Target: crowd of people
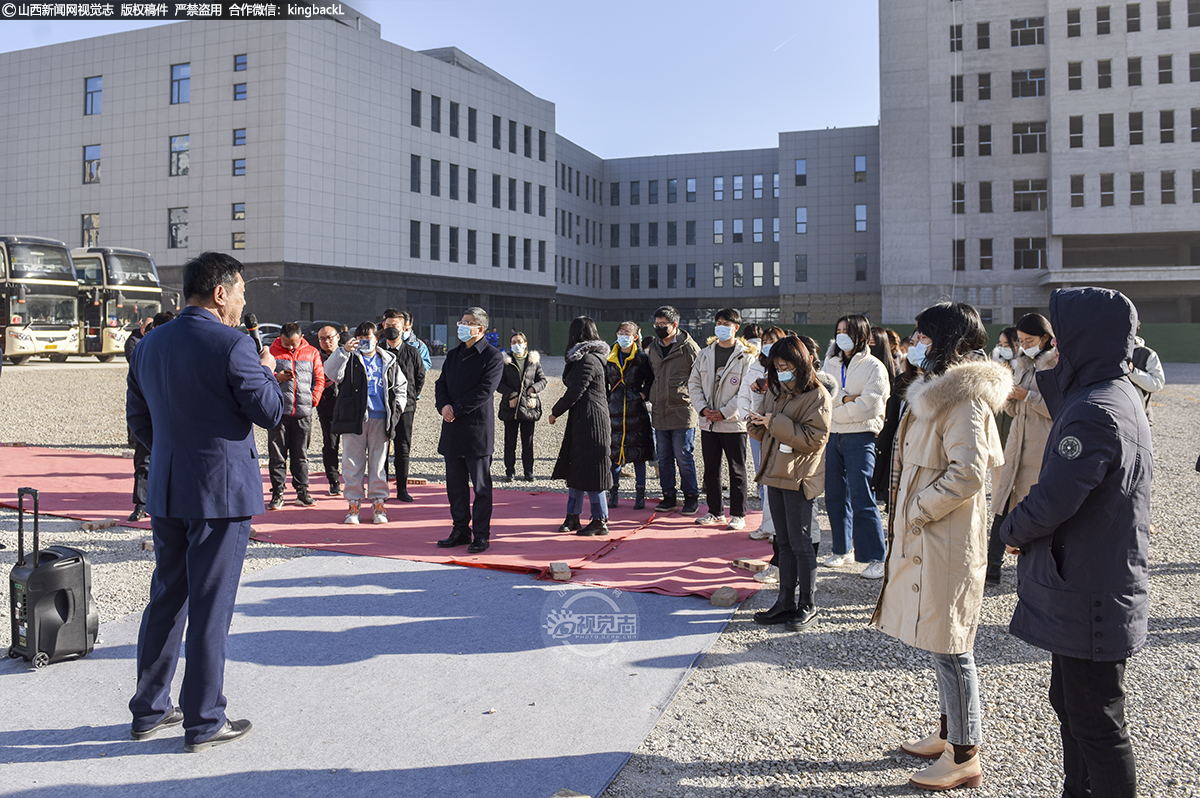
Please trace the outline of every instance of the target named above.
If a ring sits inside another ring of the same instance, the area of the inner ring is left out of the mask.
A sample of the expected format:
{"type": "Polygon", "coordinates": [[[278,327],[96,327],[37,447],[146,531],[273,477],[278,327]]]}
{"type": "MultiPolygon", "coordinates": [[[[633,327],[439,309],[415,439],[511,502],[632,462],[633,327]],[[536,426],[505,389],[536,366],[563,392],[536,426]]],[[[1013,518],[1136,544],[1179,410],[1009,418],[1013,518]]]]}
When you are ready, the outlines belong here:
{"type": "MultiPolygon", "coordinates": [[[[661,498],[654,510],[696,516],[701,498],[693,450],[699,429],[706,511],[695,524],[745,530],[751,472],[763,503],[763,524],[749,536],[773,541],[777,600],[753,620],[800,631],[815,622],[819,541],[813,502],[824,493],[834,549],[823,564],[838,568],[852,555],[881,586],[871,623],[883,633],[930,654],[938,691],[940,727],[900,748],[932,762],[909,782],[932,791],[981,784],[982,710],[973,650],[986,583],[998,581],[1005,553],[1017,556],[1019,582],[1011,633],[1052,654],[1049,699],[1061,722],[1065,796],[1133,796],[1137,771],[1124,718],[1124,667],[1147,635],[1147,561],[1152,454],[1148,396],[1166,383],[1157,357],[1137,336],[1137,310],[1120,292],[1086,288],[1055,291],[1046,317],[1031,313],[1003,331],[989,358],[987,331],[974,307],[939,301],[920,313],[906,338],[852,313],[838,319],[827,351],[807,336],[743,321],[735,308],[718,310],[704,346],[679,326],[680,314],[670,305],[655,310],[653,334],[643,338],[636,321],[621,322],[611,344],[588,316],[571,321],[564,358],[563,391],[546,421],[566,424],[552,476],[568,487],[562,534],[605,536],[623,468],[632,467],[638,510],[647,503],[646,463],[657,462],[661,498]],[[724,474],[728,474],[729,515],[725,515],[724,474]],[[587,497],[590,523],[580,520],[587,497]]],[[[249,731],[251,722],[226,720],[222,690],[224,647],[252,514],[282,506],[288,465],[299,505],[311,505],[306,454],[315,411],[322,427],[322,458],[331,494],[345,493],[351,525],[367,501],[375,524],[387,524],[387,455],[392,449],[399,501],[412,501],[406,487],[413,420],[431,362],[407,311],[387,310],[380,324],[365,320],[352,332],[321,328],[314,348],[291,323],[268,350],[233,330],[245,302],[240,262],[206,252],[183,269],[187,307],[176,322],[164,316],[131,343],[127,418],[141,457],[134,510],[152,517],[157,565],[138,643],[138,689],[130,704],[135,740],[182,723],[189,752],[236,740],[249,731]],[[185,618],[191,624],[181,709],[168,695],[185,618]],[[272,495],[264,502],[251,426],[267,428],[272,495]],[[205,407],[203,413],[180,413],[179,403],[205,407]]],[[[480,553],[489,549],[495,419],[504,421],[504,481],[517,479],[516,442],[522,442],[522,478],[533,479],[533,440],[547,383],[541,357],[515,329],[504,353],[489,338],[487,312],[466,308],[433,390],[453,529],[437,546],[480,553]]]]}

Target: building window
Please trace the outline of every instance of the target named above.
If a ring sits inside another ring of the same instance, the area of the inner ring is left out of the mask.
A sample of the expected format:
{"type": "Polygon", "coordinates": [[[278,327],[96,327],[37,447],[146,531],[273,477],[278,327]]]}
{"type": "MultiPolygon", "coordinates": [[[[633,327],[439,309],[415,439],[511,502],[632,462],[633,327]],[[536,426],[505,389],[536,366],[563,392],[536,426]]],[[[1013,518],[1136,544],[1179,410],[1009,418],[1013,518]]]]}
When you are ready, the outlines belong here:
{"type": "Polygon", "coordinates": [[[964,75],[950,75],[951,88],[950,91],[952,103],[957,102],[963,102],[964,86],[964,75]]]}
{"type": "Polygon", "coordinates": [[[648,204],[658,204],[658,180],[650,180],[648,183],[648,204]]]}
{"type": "Polygon", "coordinates": [[[619,248],[620,232],[620,224],[614,223],[610,225],[610,248],[619,248]]]}
{"type": "Polygon", "coordinates": [[[516,252],[517,248],[516,243],[516,236],[508,236],[507,259],[507,265],[509,269],[516,270],[516,252]]]}
{"type": "Polygon", "coordinates": [[[499,151],[501,148],[502,122],[501,117],[493,114],[492,131],[492,148],[499,151]]]}
{"type": "Polygon", "coordinates": [[[517,193],[516,189],[517,185],[517,180],[514,178],[508,178],[508,202],[507,206],[509,211],[516,211],[517,207],[517,193]]]}
{"type": "Polygon", "coordinates": [[[532,184],[526,180],[523,185],[523,212],[527,214],[532,214],[532,184]]]}
{"type": "MultiPolygon", "coordinates": [[[[1140,31],[1140,3],[1128,3],[1126,6],[1126,31],[1129,33],[1140,31]]],[[[1109,33],[1108,6],[1098,10],[1098,21],[1097,23],[1098,33],[1109,33]],[[1101,24],[1100,13],[1101,9],[1104,12],[1103,17],[1104,31],[1100,30],[1101,24]]]]}
{"type": "Polygon", "coordinates": [[[1142,145],[1144,140],[1143,119],[1142,112],[1129,112],[1129,145],[1142,145]]]}
{"type": "Polygon", "coordinates": [[[1157,30],[1167,30],[1171,28],[1171,13],[1169,0],[1160,0],[1157,3],[1157,30]]]}
{"type": "Polygon", "coordinates": [[[247,83],[234,84],[234,94],[233,99],[236,101],[246,100],[247,96],[247,83]]]}
{"type": "Polygon", "coordinates": [[[1082,62],[1068,62],[1068,90],[1082,90],[1082,62]]]}
{"type": "Polygon", "coordinates": [[[864,155],[856,155],[854,158],[854,183],[866,183],[866,163],[867,157],[864,155]]]}
{"type": "Polygon", "coordinates": [[[1168,54],[1158,56],[1158,82],[1160,85],[1165,84],[1170,84],[1173,82],[1172,65],[1172,55],[1168,54]]]}
{"type": "Polygon", "coordinates": [[[448,169],[449,176],[448,177],[449,186],[448,197],[452,200],[459,200],[459,166],[456,164],[449,164],[448,169]]]}
{"type": "Polygon", "coordinates": [[[231,248],[235,250],[245,250],[245,232],[233,232],[232,235],[231,248]]]}
{"type": "Polygon", "coordinates": [[[1200,108],[1191,109],[1191,142],[1200,142],[1200,108]]]}
{"type": "Polygon", "coordinates": [[[171,104],[180,104],[190,102],[190,63],[171,65],[171,104]]]}
{"type": "Polygon", "coordinates": [[[1097,35],[1108,35],[1111,31],[1110,6],[1101,6],[1096,9],[1096,29],[1097,35]]]}
{"type": "Polygon", "coordinates": [[[991,99],[991,73],[978,73],[978,99],[982,101],[991,99]]]}
{"type": "Polygon", "coordinates": [[[1200,27],[1200,0],[1188,0],[1188,27],[1200,27]]]}
{"type": "Polygon", "coordinates": [[[773,173],[773,198],[778,199],[780,190],[780,182],[779,173],[773,173]]]}
{"type": "Polygon", "coordinates": [[[1045,210],[1047,206],[1047,179],[1041,179],[1013,180],[1013,212],[1039,211],[1045,210]]]}
{"type": "Polygon", "coordinates": [[[620,267],[615,265],[610,267],[610,290],[619,290],[620,286],[620,267]]]}
{"type": "Polygon", "coordinates": [[[88,145],[83,148],[83,183],[87,184],[100,183],[101,151],[101,145],[88,145]]]}
{"type": "Polygon", "coordinates": [[[532,127],[526,124],[523,128],[523,155],[527,158],[532,158],[532,139],[533,141],[532,127]]]}
{"type": "Polygon", "coordinates": [[[430,260],[435,261],[440,261],[440,224],[429,224],[430,231],[429,248],[430,260]]]}
{"type": "Polygon", "coordinates": [[[1080,9],[1067,9],[1067,34],[1068,38],[1075,38],[1081,36],[1081,13],[1080,9]]]}
{"type": "Polygon", "coordinates": [[[807,207],[796,207],[796,234],[807,234],[807,207]]]}
{"type": "Polygon", "coordinates": [[[808,254],[797,254],[795,257],[795,282],[807,282],[808,274],[808,254]]]}
{"type": "Polygon", "coordinates": [[[492,207],[497,209],[501,208],[501,176],[498,174],[493,174],[492,187],[492,207]]]}
{"type": "Polygon", "coordinates": [[[467,263],[470,265],[476,265],[477,259],[477,231],[473,229],[467,229],[467,263]]]}
{"type": "Polygon", "coordinates": [[[188,207],[168,209],[168,248],[176,249],[187,248],[188,244],[188,207]]]}
{"type": "Polygon", "coordinates": [[[780,226],[779,217],[773,217],[773,242],[778,243],[780,239],[779,235],[780,233],[780,226]]]}
{"type": "Polygon", "coordinates": [[[1070,192],[1071,208],[1085,207],[1084,190],[1084,175],[1070,175],[1070,192]]]}
{"type": "Polygon", "coordinates": [[[420,156],[414,154],[410,156],[410,192],[415,193],[420,193],[421,189],[421,178],[420,174],[421,162],[420,156]]]}
{"type": "Polygon", "coordinates": [[[546,162],[547,156],[547,135],[545,130],[538,130],[538,157],[540,162],[546,162]]]}
{"type": "Polygon", "coordinates": [[[102,105],[102,76],[85,78],[85,115],[95,115],[101,113],[102,105]]]}
{"type": "Polygon", "coordinates": [[[755,174],[752,178],[752,183],[753,199],[759,199],[763,198],[764,184],[764,176],[761,174],[755,174]]]}
{"type": "Polygon", "coordinates": [[[1161,191],[1160,202],[1164,205],[1172,205],[1176,203],[1175,182],[1175,172],[1171,170],[1160,171],[1160,185],[1161,191]]]}
{"type": "Polygon", "coordinates": [[[477,109],[468,106],[468,142],[477,142],[477,109]]]}
{"type": "Polygon", "coordinates": [[[232,163],[232,174],[235,176],[244,176],[246,173],[246,159],[242,158],[243,159],[234,159],[232,163]]]}
{"type": "Polygon", "coordinates": [[[733,219],[733,232],[732,243],[737,244],[744,243],[743,228],[743,219],[733,219]]]}
{"type": "Polygon", "coordinates": [[[1097,67],[1098,89],[1106,89],[1112,87],[1112,64],[1111,60],[1105,59],[1097,61],[1097,67]]]}
{"type": "Polygon", "coordinates": [[[696,202],[696,178],[687,178],[686,183],[686,202],[696,202]]]}
{"type": "Polygon", "coordinates": [[[723,220],[718,219],[713,221],[713,244],[723,244],[723,220]]]}
{"type": "Polygon", "coordinates": [[[677,289],[677,264],[667,264],[667,282],[666,289],[677,289]]]}
{"type": "Polygon", "coordinates": [[[978,128],[978,154],[984,157],[992,155],[992,134],[991,125],[980,125],[978,128]]]}
{"type": "Polygon", "coordinates": [[[467,202],[474,205],[477,201],[477,170],[468,167],[467,174],[467,202]]]}
{"type": "Polygon", "coordinates": [[[640,247],[640,223],[631,223],[629,226],[629,234],[630,238],[629,245],[631,247],[640,247]]]}
{"type": "Polygon", "coordinates": [[[736,288],[740,288],[744,286],[743,277],[743,262],[732,262],[732,287],[736,288]]]}
{"type": "Polygon", "coordinates": [[[614,181],[610,185],[610,207],[618,207],[620,204],[620,197],[619,182],[614,181]]]}
{"type": "MultiPolygon", "coordinates": [[[[1200,82],[1200,53],[1191,53],[1189,56],[1189,62],[1190,82],[1200,82]]],[[[1196,0],[1199,4],[1200,0],[1196,0]]]]}
{"type": "Polygon", "coordinates": [[[1029,269],[1042,269],[1046,267],[1046,238],[1015,238],[1014,243],[1014,270],[1029,269]]]}
{"type": "Polygon", "coordinates": [[[866,232],[867,230],[866,204],[855,204],[855,232],[866,232]]]}
{"type": "Polygon", "coordinates": [[[993,270],[993,239],[988,239],[980,239],[980,270],[993,270]]]}
{"type": "Polygon", "coordinates": [[[724,276],[723,263],[713,263],[713,288],[719,288],[724,286],[724,276]]]}
{"type": "Polygon", "coordinates": [[[546,273],[547,251],[547,244],[545,240],[538,240],[538,272],[542,273],[546,273]]]}
{"type": "Polygon", "coordinates": [[[806,159],[795,159],[795,186],[806,186],[807,180],[807,163],[806,159]]]}
{"type": "Polygon", "coordinates": [[[635,264],[630,266],[630,275],[629,288],[632,290],[636,290],[640,289],[640,266],[635,264]]]}
{"type": "Polygon", "coordinates": [[[992,188],[992,181],[981,181],[979,184],[979,213],[993,213],[992,188]]]}
{"type": "Polygon", "coordinates": [[[713,178],[713,197],[714,201],[723,201],[723,193],[724,181],[723,176],[717,176],[713,178]]]}
{"type": "Polygon", "coordinates": [[[966,239],[954,239],[952,242],[952,269],[955,271],[965,271],[966,253],[966,239]]]}
{"type": "Polygon", "coordinates": [[[963,25],[959,24],[950,26],[950,52],[957,52],[963,50],[963,25]]]}
{"type": "Polygon", "coordinates": [[[1193,203],[1200,203],[1200,169],[1192,170],[1192,189],[1193,203]]]}
{"type": "Polygon", "coordinates": [[[526,271],[532,271],[532,240],[528,238],[524,238],[522,241],[522,268],[526,271]]]}
{"type": "Polygon", "coordinates": [[[1131,57],[1127,59],[1127,82],[1130,87],[1142,86],[1142,59],[1139,57],[1131,57]]]}
{"type": "Polygon", "coordinates": [[[733,200],[743,200],[743,178],[740,174],[733,177],[733,200]]]}
{"type": "Polygon", "coordinates": [[[1083,148],[1083,116],[1071,116],[1069,119],[1069,148],[1083,148]]]}
{"type": "Polygon", "coordinates": [[[689,263],[685,265],[685,287],[693,289],[696,287],[696,263],[689,263]]]}
{"type": "Polygon", "coordinates": [[[761,218],[754,218],[752,221],[752,234],[754,243],[762,243],[763,241],[764,232],[763,219],[761,218]]]}
{"type": "Polygon", "coordinates": [[[242,146],[246,144],[246,129],[233,129],[233,146],[242,146]]]}
{"type": "Polygon", "coordinates": [[[1132,172],[1130,175],[1130,206],[1140,206],[1144,205],[1144,173],[1140,172],[1132,172]]]}
{"type": "Polygon", "coordinates": [[[965,157],[965,128],[962,126],[954,126],[952,129],[952,157],[965,157]]]}
{"type": "Polygon", "coordinates": [[[440,132],[441,98],[436,96],[430,95],[430,128],[431,132],[440,132]]]}
{"type": "Polygon", "coordinates": [[[632,206],[640,205],[640,181],[630,181],[630,195],[629,204],[632,206]]]}
{"type": "Polygon", "coordinates": [[[1111,173],[1102,173],[1100,176],[1100,207],[1112,207],[1114,204],[1115,191],[1114,193],[1114,175],[1111,173]]]}
{"type": "Polygon", "coordinates": [[[409,257],[413,259],[419,259],[421,251],[420,240],[421,222],[414,220],[410,220],[410,228],[409,257]]]}
{"type": "Polygon", "coordinates": [[[440,196],[440,161],[435,159],[430,159],[430,196],[440,196]]]}
{"type": "Polygon", "coordinates": [[[99,246],[99,226],[100,222],[98,213],[90,213],[81,215],[81,246],[86,247],[90,247],[99,246]]]}
{"type": "Polygon", "coordinates": [[[1174,143],[1175,139],[1174,131],[1175,123],[1173,110],[1164,110],[1160,112],[1160,143],[1165,144],[1170,143],[1174,143]]]}
{"type": "Polygon", "coordinates": [[[952,184],[952,213],[957,215],[961,214],[965,214],[965,182],[956,182],[952,184]]]}
{"type": "Polygon", "coordinates": [[[509,144],[508,151],[512,154],[516,154],[517,150],[517,124],[515,120],[509,120],[508,126],[509,144]]]}
{"type": "Polygon", "coordinates": [[[1012,98],[1037,97],[1045,96],[1045,69],[1026,69],[1012,72],[1012,98]]]}
{"type": "Polygon", "coordinates": [[[855,282],[865,282],[867,279],[867,253],[855,253],[855,282]]]}
{"type": "Polygon", "coordinates": [[[667,224],[667,246],[677,246],[677,222],[669,221],[667,224]]]}
{"type": "Polygon", "coordinates": [[[673,204],[677,203],[677,189],[678,179],[672,178],[667,181],[667,204],[673,204]]]}
{"type": "Polygon", "coordinates": [[[752,262],[752,287],[763,287],[764,271],[764,262],[752,262]]]}
{"type": "Polygon", "coordinates": [[[1100,114],[1098,120],[1098,135],[1100,147],[1114,147],[1114,114],[1100,114]]]}
{"type": "Polygon", "coordinates": [[[170,137],[169,176],[186,176],[189,172],[189,135],[170,137]]]}
{"type": "Polygon", "coordinates": [[[245,54],[234,55],[234,71],[247,71],[247,55],[245,54]]]}
{"type": "Polygon", "coordinates": [[[977,23],[977,49],[981,50],[990,49],[990,22],[977,23]]]}
{"type": "Polygon", "coordinates": [[[499,268],[501,264],[501,236],[497,233],[493,233],[491,236],[492,247],[491,245],[491,265],[495,268],[499,268]]]}
{"type": "Polygon", "coordinates": [[[231,215],[233,220],[243,220],[246,218],[245,213],[245,202],[238,202],[236,203],[232,203],[231,210],[231,215]]]}
{"type": "Polygon", "coordinates": [[[659,226],[659,222],[650,222],[648,225],[648,246],[653,247],[658,247],[659,237],[658,232],[659,226]]]}
{"type": "Polygon", "coordinates": [[[1015,19],[1010,21],[1011,46],[1014,47],[1044,44],[1044,16],[1035,18],[1015,19]]]}
{"type": "Polygon", "coordinates": [[[541,217],[546,217],[547,213],[547,190],[545,185],[539,185],[538,192],[538,215],[541,217]]]}
{"type": "Polygon", "coordinates": [[[1034,154],[1047,152],[1046,131],[1046,122],[1028,122],[1024,123],[1012,123],[1012,154],[1034,154]]]}
{"type": "Polygon", "coordinates": [[[451,101],[449,104],[449,135],[456,138],[459,137],[459,127],[460,107],[459,103],[451,101]]]}

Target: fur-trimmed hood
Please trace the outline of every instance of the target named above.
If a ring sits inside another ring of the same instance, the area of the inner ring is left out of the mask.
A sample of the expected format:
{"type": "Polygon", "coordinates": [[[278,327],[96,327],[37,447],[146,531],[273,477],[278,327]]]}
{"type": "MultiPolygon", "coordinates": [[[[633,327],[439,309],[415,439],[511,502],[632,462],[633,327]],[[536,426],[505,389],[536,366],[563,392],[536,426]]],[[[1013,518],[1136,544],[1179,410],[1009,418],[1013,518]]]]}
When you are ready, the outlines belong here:
{"type": "Polygon", "coordinates": [[[1013,383],[1012,372],[1004,366],[990,361],[964,361],[949,368],[944,374],[926,379],[918,379],[907,388],[906,398],[912,413],[919,418],[932,418],[945,413],[957,405],[969,401],[983,401],[994,413],[1000,409],[1012,389],[1013,383]]]}
{"type": "MultiPolygon", "coordinates": [[[[527,365],[536,365],[540,363],[541,355],[537,350],[528,350],[527,355],[527,365]]],[[[502,354],[505,365],[512,365],[514,361],[511,355],[508,351],[504,351],[502,354]]]]}
{"type": "Polygon", "coordinates": [[[580,360],[584,356],[589,353],[594,353],[601,356],[602,360],[607,357],[609,350],[609,346],[605,341],[599,340],[581,342],[571,347],[566,354],[565,359],[568,363],[580,360]]]}

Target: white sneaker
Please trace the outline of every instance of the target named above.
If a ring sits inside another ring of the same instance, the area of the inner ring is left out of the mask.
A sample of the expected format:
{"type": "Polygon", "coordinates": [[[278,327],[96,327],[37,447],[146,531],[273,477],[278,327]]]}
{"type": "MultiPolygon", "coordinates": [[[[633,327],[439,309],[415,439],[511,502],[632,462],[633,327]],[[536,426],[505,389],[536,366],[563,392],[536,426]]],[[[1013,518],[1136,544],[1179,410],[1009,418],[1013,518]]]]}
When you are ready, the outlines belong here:
{"type": "Polygon", "coordinates": [[[754,530],[749,533],[749,538],[755,540],[766,540],[772,537],[772,532],[764,527],[757,528],[759,529],[754,530]]]}
{"type": "Polygon", "coordinates": [[[383,500],[376,500],[373,504],[372,524],[385,524],[389,522],[385,511],[383,500]]]}
{"type": "Polygon", "coordinates": [[[881,579],[884,575],[884,564],[879,561],[871,561],[861,573],[861,577],[868,579],[881,579]]]}
{"type": "Polygon", "coordinates": [[[360,524],[360,519],[359,515],[360,509],[359,502],[355,501],[349,503],[348,511],[344,521],[345,524],[360,524]]]}
{"type": "Polygon", "coordinates": [[[764,571],[754,574],[753,578],[762,583],[777,583],[779,580],[779,570],[777,566],[770,565],[764,571]]]}
{"type": "Polygon", "coordinates": [[[848,561],[850,557],[849,553],[840,555],[834,554],[824,560],[822,564],[827,567],[840,567],[845,565],[848,561]]]}
{"type": "Polygon", "coordinates": [[[696,520],[696,525],[707,526],[719,525],[727,522],[724,516],[718,516],[710,512],[704,516],[696,520]]]}
{"type": "Polygon", "coordinates": [[[730,518],[727,527],[730,530],[740,530],[744,528],[746,524],[745,517],[735,516],[730,518]]]}

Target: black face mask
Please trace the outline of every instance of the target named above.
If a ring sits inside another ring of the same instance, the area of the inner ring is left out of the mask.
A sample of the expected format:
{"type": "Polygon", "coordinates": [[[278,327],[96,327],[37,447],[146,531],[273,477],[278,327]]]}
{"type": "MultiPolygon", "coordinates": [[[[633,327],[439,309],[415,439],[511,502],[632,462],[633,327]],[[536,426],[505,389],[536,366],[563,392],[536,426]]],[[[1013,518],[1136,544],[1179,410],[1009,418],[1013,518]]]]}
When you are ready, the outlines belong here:
{"type": "Polygon", "coordinates": [[[384,334],[385,339],[389,341],[395,341],[401,338],[401,331],[395,328],[388,328],[384,334]]]}
{"type": "Polygon", "coordinates": [[[670,327],[661,327],[655,326],[655,332],[656,336],[661,340],[665,340],[670,334],[670,327]]]}

